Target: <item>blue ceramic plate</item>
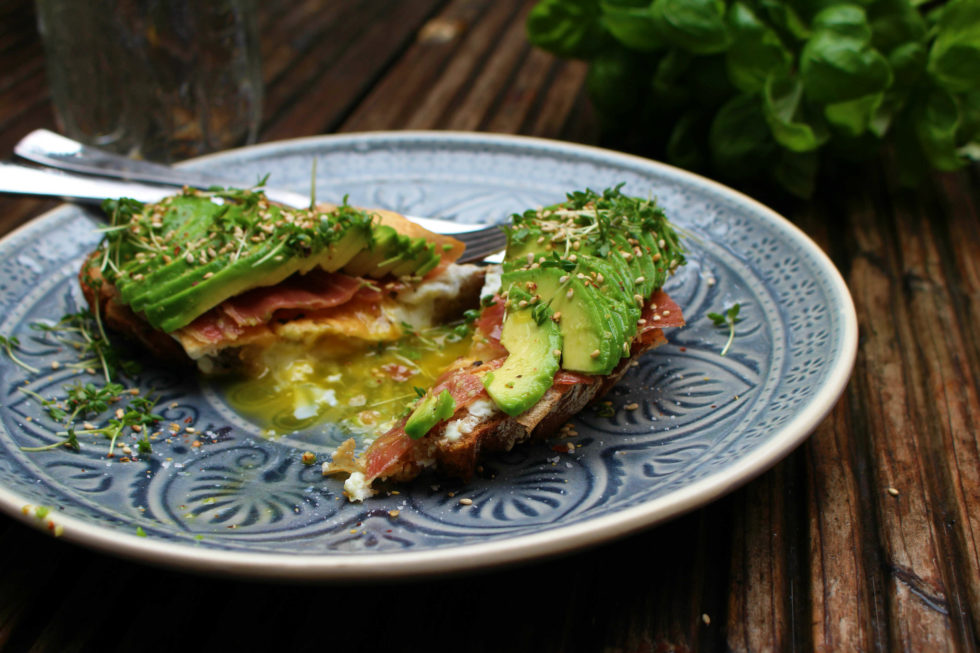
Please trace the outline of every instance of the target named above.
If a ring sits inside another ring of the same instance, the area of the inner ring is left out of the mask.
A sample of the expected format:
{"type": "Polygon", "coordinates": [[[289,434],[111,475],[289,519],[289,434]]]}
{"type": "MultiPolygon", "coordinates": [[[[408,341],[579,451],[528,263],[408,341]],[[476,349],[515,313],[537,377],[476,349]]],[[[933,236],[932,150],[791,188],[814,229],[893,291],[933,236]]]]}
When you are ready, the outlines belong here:
{"type": "Polygon", "coordinates": [[[574,453],[555,451],[555,442],[525,446],[486,461],[486,475],[465,487],[426,477],[395,494],[352,505],[341,498],[342,483],[299,461],[307,448],[327,458],[331,439],[322,432],[265,440],[257,427],[233,412],[213,386],[192,376],[150,366],[138,375],[138,386],[160,395],[160,410],[168,423],[193,419],[201,447],[179,438],[157,443],[148,459],[126,463],[105,459],[105,441],[85,440],[80,453],[64,449],[31,453],[21,448],[54,442],[53,425],[39,404],[17,389],[24,384],[46,397],[63,395],[64,385],[91,377],[50,363],[67,357],[29,325],[58,318],[82,305],[75,276],[83,257],[99,240],[95,215],[68,205],[42,216],[0,242],[0,335],[19,337],[24,361],[45,371],[33,376],[4,357],[0,365],[0,503],[6,512],[70,540],[113,553],[163,565],[244,576],[317,579],[384,578],[478,568],[575,550],[645,528],[715,499],[767,469],[804,440],[836,402],[851,372],[856,350],[856,318],[849,293],[831,262],[806,236],[774,212],[723,186],[665,165],[603,150],[543,140],[476,134],[398,132],[312,138],[258,146],[203,158],[186,165],[251,182],[271,172],[270,184],[307,193],[312,162],[317,161],[317,198],[337,199],[348,193],[353,204],[470,222],[500,221],[513,212],[561,200],[566,191],[624,184],[630,194],[656,197],[687,235],[690,262],[669,282],[668,291],[683,308],[689,326],[668,332],[669,344],[649,353],[609,395],[616,414],[603,416],[589,408],[577,417],[574,453]],[[728,356],[719,356],[728,334],[705,317],[738,302],[742,307],[736,337],[728,356]]]}

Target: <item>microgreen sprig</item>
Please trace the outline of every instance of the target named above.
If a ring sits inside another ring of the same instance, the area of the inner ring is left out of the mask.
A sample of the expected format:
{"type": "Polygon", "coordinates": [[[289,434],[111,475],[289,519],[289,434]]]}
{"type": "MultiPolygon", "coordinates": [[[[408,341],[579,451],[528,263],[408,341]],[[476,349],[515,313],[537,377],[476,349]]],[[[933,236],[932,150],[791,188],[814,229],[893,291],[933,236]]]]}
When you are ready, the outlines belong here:
{"type": "Polygon", "coordinates": [[[729,337],[720,355],[725,356],[729,350],[733,342],[735,335],[735,324],[741,320],[738,316],[740,308],[740,304],[736,303],[723,314],[713,313],[708,313],[707,317],[712,320],[716,327],[727,327],[729,331],[729,337]]]}
{"type": "Polygon", "coordinates": [[[15,355],[14,350],[20,348],[19,339],[15,336],[5,337],[0,335],[0,345],[2,345],[7,355],[13,362],[29,372],[36,374],[40,370],[22,361],[15,355]]]}

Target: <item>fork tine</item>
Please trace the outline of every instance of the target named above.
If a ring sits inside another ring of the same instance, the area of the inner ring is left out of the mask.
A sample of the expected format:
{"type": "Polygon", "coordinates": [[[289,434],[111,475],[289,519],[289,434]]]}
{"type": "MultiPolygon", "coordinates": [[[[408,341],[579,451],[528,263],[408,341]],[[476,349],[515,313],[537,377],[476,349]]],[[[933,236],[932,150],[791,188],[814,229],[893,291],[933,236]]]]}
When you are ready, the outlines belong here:
{"type": "Polygon", "coordinates": [[[465,254],[459,259],[459,263],[478,261],[482,260],[492,253],[502,250],[506,244],[506,233],[498,226],[492,226],[484,229],[452,235],[466,245],[465,254]]]}

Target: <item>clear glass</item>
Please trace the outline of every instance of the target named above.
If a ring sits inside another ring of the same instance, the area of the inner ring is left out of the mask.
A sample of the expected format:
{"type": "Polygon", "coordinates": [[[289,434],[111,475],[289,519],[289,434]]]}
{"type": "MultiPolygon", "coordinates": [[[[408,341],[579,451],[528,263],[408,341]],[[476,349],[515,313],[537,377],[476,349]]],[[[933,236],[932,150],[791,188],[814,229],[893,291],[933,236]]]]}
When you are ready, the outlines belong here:
{"type": "Polygon", "coordinates": [[[59,128],[67,136],[86,143],[139,158],[168,162],[255,141],[261,117],[262,91],[261,66],[253,0],[36,0],[39,27],[44,43],[52,99],[59,128]]]}

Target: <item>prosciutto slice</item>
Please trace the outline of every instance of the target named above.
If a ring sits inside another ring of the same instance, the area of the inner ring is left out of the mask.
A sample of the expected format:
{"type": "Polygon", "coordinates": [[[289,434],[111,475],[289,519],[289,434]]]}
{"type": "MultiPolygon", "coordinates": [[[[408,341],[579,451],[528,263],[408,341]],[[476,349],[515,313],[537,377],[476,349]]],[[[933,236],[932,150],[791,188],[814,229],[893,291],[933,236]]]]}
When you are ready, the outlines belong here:
{"type": "Polygon", "coordinates": [[[363,280],[339,273],[328,273],[317,268],[304,275],[294,275],[274,286],[256,288],[228,300],[199,317],[189,325],[181,329],[182,335],[189,336],[200,341],[215,344],[236,339],[250,328],[267,324],[278,311],[316,311],[343,305],[355,298],[369,302],[381,301],[382,293],[365,286],[363,280]]]}
{"type": "Polygon", "coordinates": [[[218,309],[240,326],[254,326],[268,322],[276,311],[288,309],[317,310],[336,306],[349,302],[363,285],[362,280],[339,273],[330,273],[315,269],[304,275],[294,275],[274,286],[256,288],[230,299],[219,305],[218,309]]]}

